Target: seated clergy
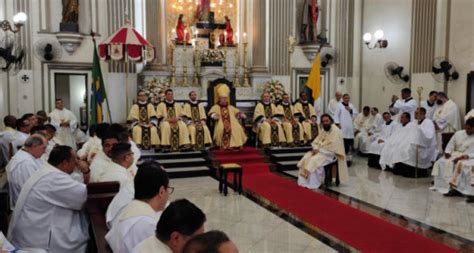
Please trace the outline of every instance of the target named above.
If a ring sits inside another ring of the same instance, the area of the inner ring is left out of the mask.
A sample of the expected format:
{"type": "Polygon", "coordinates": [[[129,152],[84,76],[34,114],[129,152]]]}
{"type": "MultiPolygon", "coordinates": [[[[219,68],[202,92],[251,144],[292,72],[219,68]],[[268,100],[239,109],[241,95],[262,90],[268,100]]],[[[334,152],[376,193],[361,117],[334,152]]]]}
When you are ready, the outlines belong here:
{"type": "Polygon", "coordinates": [[[474,116],[474,109],[471,109],[465,116],[465,120],[464,118],[465,122],[470,118],[473,118],[474,116]]]}
{"type": "Polygon", "coordinates": [[[156,112],[152,103],[148,103],[147,100],[146,91],[140,90],[137,95],[138,99],[137,103],[132,106],[127,121],[131,124],[132,132],[132,139],[137,145],[143,149],[149,149],[160,145],[160,140],[158,134],[157,127],[158,121],[156,116],[156,112]]]}
{"type": "Polygon", "coordinates": [[[386,168],[392,169],[394,164],[391,161],[396,150],[398,150],[400,145],[403,143],[408,142],[404,137],[409,135],[410,129],[414,126],[411,123],[410,115],[412,115],[407,112],[405,112],[400,115],[399,120],[400,126],[393,132],[391,136],[384,140],[383,144],[384,144],[380,152],[380,165],[383,170],[388,169],[386,168]]]}
{"type": "Polygon", "coordinates": [[[277,117],[282,114],[278,111],[276,106],[271,102],[271,96],[269,92],[264,92],[262,95],[262,101],[257,104],[254,111],[253,121],[254,123],[254,129],[260,142],[264,146],[262,147],[279,146],[286,142],[284,133],[280,123],[277,117]]]}
{"type": "Polygon", "coordinates": [[[302,126],[295,117],[295,112],[294,108],[289,99],[289,95],[285,93],[282,96],[282,100],[278,106],[278,110],[282,115],[281,124],[283,128],[285,135],[286,141],[286,145],[291,146],[298,146],[304,143],[304,131],[302,126]]]}
{"type": "Polygon", "coordinates": [[[427,176],[427,169],[431,167],[437,156],[436,147],[436,139],[434,126],[433,122],[425,117],[426,110],[421,107],[416,110],[416,120],[410,123],[409,126],[402,128],[407,130],[405,134],[399,136],[394,149],[389,149],[395,146],[385,146],[381,156],[380,163],[388,165],[393,168],[394,174],[400,174],[407,177],[422,176],[427,176]],[[385,149],[393,153],[388,157],[383,155],[386,153],[385,149]]]}
{"type": "Polygon", "coordinates": [[[206,124],[207,118],[203,105],[198,103],[197,98],[197,94],[194,90],[189,93],[189,100],[184,105],[183,109],[184,121],[186,122],[190,135],[191,144],[195,150],[203,150],[206,146],[208,147],[212,145],[212,141],[209,129],[206,124]]]}
{"type": "Polygon", "coordinates": [[[30,135],[30,133],[32,126],[29,120],[20,118],[21,119],[17,119],[16,124],[17,131],[15,133],[13,141],[11,142],[13,150],[13,154],[15,154],[24,144],[26,140],[30,135]]]}
{"type": "Polygon", "coordinates": [[[4,130],[0,132],[0,169],[5,167],[6,165],[14,154],[14,150],[12,144],[13,140],[14,141],[17,130],[16,129],[16,119],[13,115],[8,115],[4,117],[4,121],[3,121],[5,126],[4,130]]]}
{"type": "Polygon", "coordinates": [[[95,126],[91,126],[89,130],[92,135],[92,137],[88,139],[77,153],[77,154],[82,160],[86,160],[91,163],[94,157],[102,148],[102,144],[101,139],[105,132],[107,132],[108,128],[109,128],[110,124],[106,123],[101,123],[95,126]]]}
{"type": "Polygon", "coordinates": [[[95,177],[95,182],[101,182],[118,181],[121,187],[124,187],[132,182],[133,182],[133,176],[130,168],[134,163],[134,158],[133,153],[131,150],[131,145],[124,143],[118,143],[114,144],[111,150],[111,156],[112,162],[102,169],[102,173],[96,178],[95,177]]]}
{"type": "Polygon", "coordinates": [[[70,175],[77,166],[83,174],[85,183],[87,183],[90,171],[86,162],[78,160],[72,148],[68,146],[56,146],[51,152],[49,159],[44,168],[36,172],[26,182],[21,191],[10,222],[8,237],[12,244],[19,248],[34,248],[46,250],[50,252],[86,252],[87,243],[89,238],[88,234],[88,223],[85,215],[81,211],[87,199],[87,190],[85,184],[75,181],[70,175]]]}
{"type": "Polygon", "coordinates": [[[206,216],[199,208],[189,201],[185,199],[180,199],[172,202],[163,212],[156,226],[156,233],[143,241],[134,248],[133,253],[139,253],[160,252],[167,253],[181,253],[186,242],[195,236],[204,233],[204,224],[206,220],[206,216]]]}
{"type": "MultiPolygon", "coordinates": [[[[385,123],[381,127],[381,131],[372,135],[368,138],[370,142],[368,146],[368,166],[378,168],[380,167],[379,159],[380,161],[380,155],[385,143],[400,127],[400,123],[396,122],[391,119],[391,114],[387,112],[383,112],[383,119],[385,123]]],[[[405,125],[408,122],[406,117],[402,116],[400,120],[404,121],[405,125]]]]}
{"type": "Polygon", "coordinates": [[[169,181],[167,173],[162,169],[160,164],[154,161],[147,161],[140,165],[134,180],[134,199],[126,205],[120,213],[117,223],[113,225],[112,229],[106,234],[106,239],[114,252],[132,252],[133,248],[147,238],[154,235],[156,226],[161,214],[167,203],[169,196],[172,192],[173,188],[169,186],[169,181]]]}
{"type": "Polygon", "coordinates": [[[434,178],[434,186],[430,189],[443,193],[447,193],[449,190],[449,182],[453,177],[456,165],[474,159],[474,118],[470,118],[464,126],[464,130],[457,131],[452,137],[448,143],[444,151],[444,156],[434,163],[432,174],[434,178]]]}
{"type": "Polygon", "coordinates": [[[91,174],[90,178],[91,182],[98,182],[99,178],[105,173],[104,168],[111,166],[112,161],[111,156],[112,158],[112,153],[111,153],[113,146],[119,142],[119,138],[116,133],[109,131],[102,136],[101,142],[102,147],[94,157],[90,166],[91,170],[91,174]]]}
{"type": "Polygon", "coordinates": [[[13,209],[23,186],[25,183],[35,172],[40,170],[43,166],[43,161],[41,157],[46,150],[47,142],[46,138],[38,134],[32,134],[25,142],[23,149],[19,150],[11,159],[6,168],[10,201],[10,207],[13,209]]]}
{"type": "Polygon", "coordinates": [[[354,132],[355,130],[354,136],[355,134],[354,143],[354,150],[358,150],[362,153],[366,153],[367,152],[367,148],[365,145],[365,141],[368,137],[369,135],[369,131],[372,127],[375,119],[370,112],[370,107],[368,106],[364,106],[362,114],[358,114],[354,119],[354,132]]]}
{"type": "Polygon", "coordinates": [[[327,165],[337,161],[338,164],[339,176],[341,182],[346,182],[348,179],[348,173],[346,164],[343,137],[340,129],[334,124],[332,118],[327,114],[321,115],[321,121],[322,129],[318,135],[312,143],[312,150],[305,154],[303,158],[299,161],[297,165],[299,169],[298,184],[300,186],[312,189],[317,189],[323,184],[325,175],[324,168],[327,165]]]}
{"type": "Polygon", "coordinates": [[[165,90],[165,100],[158,105],[157,110],[157,116],[160,122],[161,140],[161,146],[164,151],[170,151],[174,152],[185,149],[189,149],[190,145],[189,133],[188,129],[182,119],[183,111],[182,106],[174,101],[174,97],[172,89],[165,90]]]}
{"type": "Polygon", "coordinates": [[[215,121],[213,139],[216,146],[220,147],[220,149],[237,149],[243,147],[247,140],[244,128],[240,123],[241,120],[246,118],[245,114],[241,112],[234,106],[230,105],[229,99],[229,88],[225,85],[221,85],[217,90],[218,96],[218,100],[217,104],[213,105],[207,114],[215,121]]]}
{"type": "Polygon", "coordinates": [[[213,230],[196,236],[187,242],[183,249],[182,253],[206,253],[210,252],[221,253],[237,253],[239,252],[234,242],[232,242],[229,238],[223,231],[213,230]]]}
{"type": "MultiPolygon", "coordinates": [[[[307,100],[307,95],[304,91],[300,93],[299,100],[295,102],[294,107],[295,115],[299,117],[300,121],[302,124],[304,131],[305,142],[310,143],[314,140],[318,134],[318,130],[317,117],[316,112],[313,105],[310,104],[307,100]]],[[[339,93],[337,93],[336,96],[337,97],[339,93]]]]}

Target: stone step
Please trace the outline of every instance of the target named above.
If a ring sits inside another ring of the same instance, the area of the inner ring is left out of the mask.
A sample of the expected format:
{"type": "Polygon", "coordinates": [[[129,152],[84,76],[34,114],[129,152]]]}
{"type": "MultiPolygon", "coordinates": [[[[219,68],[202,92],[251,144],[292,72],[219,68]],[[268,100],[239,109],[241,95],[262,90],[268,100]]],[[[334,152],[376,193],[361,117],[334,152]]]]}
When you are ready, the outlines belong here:
{"type": "Polygon", "coordinates": [[[306,146],[304,147],[279,147],[266,149],[265,151],[268,155],[280,153],[297,153],[306,152],[310,150],[311,150],[311,146],[306,146]]]}
{"type": "Polygon", "coordinates": [[[154,159],[160,163],[165,168],[188,167],[204,166],[209,165],[210,165],[210,161],[208,159],[202,158],[191,158],[171,159],[166,159],[160,158],[162,159],[154,159]]]}
{"type": "Polygon", "coordinates": [[[297,164],[299,160],[294,160],[292,161],[279,161],[275,163],[278,170],[286,171],[287,170],[297,170],[297,164]]]}
{"type": "Polygon", "coordinates": [[[204,176],[208,176],[209,174],[209,167],[205,166],[193,166],[191,167],[181,167],[165,168],[165,171],[169,172],[168,173],[170,178],[181,178],[185,177],[204,176]]]}
{"type": "Polygon", "coordinates": [[[207,157],[207,152],[205,151],[192,151],[188,152],[176,152],[162,153],[150,152],[142,153],[140,159],[152,159],[156,160],[167,159],[173,159],[188,158],[207,157]]]}
{"type": "Polygon", "coordinates": [[[281,153],[271,154],[271,156],[270,157],[273,162],[282,161],[287,161],[298,160],[298,161],[307,153],[305,152],[300,152],[296,153],[281,153]]]}

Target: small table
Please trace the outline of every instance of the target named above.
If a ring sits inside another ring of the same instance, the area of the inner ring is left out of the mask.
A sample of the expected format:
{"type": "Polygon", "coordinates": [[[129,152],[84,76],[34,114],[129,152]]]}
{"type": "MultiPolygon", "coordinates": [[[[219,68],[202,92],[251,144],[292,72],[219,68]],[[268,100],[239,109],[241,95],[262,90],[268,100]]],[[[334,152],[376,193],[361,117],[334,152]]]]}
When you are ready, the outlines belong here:
{"type": "Polygon", "coordinates": [[[233,178],[234,186],[234,191],[238,191],[240,195],[242,192],[242,166],[236,163],[224,163],[219,166],[219,192],[222,193],[222,191],[226,197],[227,195],[227,174],[230,172],[234,174],[234,180],[233,178]]]}

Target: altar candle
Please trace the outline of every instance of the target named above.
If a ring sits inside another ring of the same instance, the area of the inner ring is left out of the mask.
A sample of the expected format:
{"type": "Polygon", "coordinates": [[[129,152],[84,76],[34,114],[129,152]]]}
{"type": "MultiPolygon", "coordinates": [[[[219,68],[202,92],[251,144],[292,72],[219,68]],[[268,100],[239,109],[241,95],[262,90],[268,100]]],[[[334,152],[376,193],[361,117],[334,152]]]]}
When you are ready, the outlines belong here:
{"type": "Polygon", "coordinates": [[[245,31],[243,34],[243,42],[246,43],[247,41],[246,42],[246,37],[247,35],[245,31]]]}
{"type": "Polygon", "coordinates": [[[184,39],[184,49],[186,49],[187,40],[187,36],[188,32],[189,31],[185,30],[184,39]]]}
{"type": "Polygon", "coordinates": [[[236,42],[237,43],[239,43],[239,39],[237,31],[235,34],[236,42]]]}
{"type": "Polygon", "coordinates": [[[225,31],[224,34],[224,45],[228,44],[227,43],[227,31],[225,31]]]}

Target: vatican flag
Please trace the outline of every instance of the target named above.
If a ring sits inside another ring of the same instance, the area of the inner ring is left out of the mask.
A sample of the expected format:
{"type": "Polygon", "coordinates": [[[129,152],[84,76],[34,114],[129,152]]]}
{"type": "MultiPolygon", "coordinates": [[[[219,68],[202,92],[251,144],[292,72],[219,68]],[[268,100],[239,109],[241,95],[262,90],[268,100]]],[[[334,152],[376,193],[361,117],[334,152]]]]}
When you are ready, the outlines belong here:
{"type": "Polygon", "coordinates": [[[319,117],[319,112],[321,107],[319,103],[321,90],[320,69],[320,57],[319,53],[318,53],[315,58],[310,74],[307,81],[305,85],[306,91],[307,89],[307,94],[309,94],[309,100],[313,102],[318,115],[319,117]]]}

